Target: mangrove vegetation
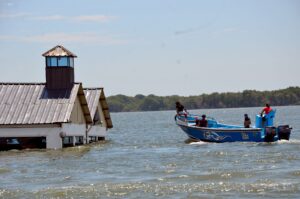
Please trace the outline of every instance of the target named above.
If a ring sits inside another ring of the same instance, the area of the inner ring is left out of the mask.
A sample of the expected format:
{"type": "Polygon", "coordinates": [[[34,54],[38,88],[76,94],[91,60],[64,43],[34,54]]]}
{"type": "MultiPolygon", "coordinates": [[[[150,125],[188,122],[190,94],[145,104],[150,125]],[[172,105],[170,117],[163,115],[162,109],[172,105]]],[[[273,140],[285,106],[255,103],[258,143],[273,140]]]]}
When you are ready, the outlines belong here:
{"type": "Polygon", "coordinates": [[[263,106],[267,102],[273,106],[296,105],[300,105],[300,87],[289,87],[289,88],[271,91],[266,91],[246,90],[242,92],[231,92],[221,93],[203,94],[196,96],[189,96],[187,97],[175,95],[171,96],[157,96],[152,94],[147,96],[140,94],[133,97],[130,96],[120,95],[111,96],[107,97],[109,108],[111,112],[121,112],[146,111],[175,110],[175,101],[180,101],[188,109],[220,108],[248,107],[254,107],[263,106]]]}

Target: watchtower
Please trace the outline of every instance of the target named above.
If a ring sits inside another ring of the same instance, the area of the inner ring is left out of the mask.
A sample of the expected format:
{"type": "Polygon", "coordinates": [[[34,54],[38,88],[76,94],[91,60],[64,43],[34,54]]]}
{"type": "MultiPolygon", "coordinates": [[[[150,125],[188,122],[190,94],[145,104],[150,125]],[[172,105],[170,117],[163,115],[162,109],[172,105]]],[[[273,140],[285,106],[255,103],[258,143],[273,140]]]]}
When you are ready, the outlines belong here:
{"type": "Polygon", "coordinates": [[[62,46],[58,45],[53,48],[42,54],[45,58],[46,72],[46,88],[51,90],[66,89],[70,89],[73,87],[74,83],[74,60],[77,56],[62,46]]]}

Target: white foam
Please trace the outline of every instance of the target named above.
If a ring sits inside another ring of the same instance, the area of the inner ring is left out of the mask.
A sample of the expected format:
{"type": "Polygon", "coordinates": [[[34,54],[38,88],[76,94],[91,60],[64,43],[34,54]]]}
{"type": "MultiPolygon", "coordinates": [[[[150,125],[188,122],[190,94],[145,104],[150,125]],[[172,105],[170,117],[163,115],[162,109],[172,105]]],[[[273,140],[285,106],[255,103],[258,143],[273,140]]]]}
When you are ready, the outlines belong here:
{"type": "Polygon", "coordinates": [[[191,145],[203,145],[208,144],[208,142],[199,141],[188,143],[191,145]]]}
{"type": "Polygon", "coordinates": [[[278,143],[281,144],[300,144],[300,140],[295,139],[291,139],[289,140],[279,140],[278,143]]]}

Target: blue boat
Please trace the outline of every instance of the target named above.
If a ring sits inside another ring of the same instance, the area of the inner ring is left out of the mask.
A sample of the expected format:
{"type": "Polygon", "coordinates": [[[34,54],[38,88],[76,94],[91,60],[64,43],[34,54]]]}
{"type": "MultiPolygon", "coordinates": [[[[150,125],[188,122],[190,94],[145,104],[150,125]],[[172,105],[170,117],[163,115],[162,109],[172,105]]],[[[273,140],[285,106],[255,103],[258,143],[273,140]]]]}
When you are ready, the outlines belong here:
{"type": "Polygon", "coordinates": [[[275,117],[276,110],[273,110],[265,116],[257,115],[256,118],[255,126],[248,128],[244,128],[244,126],[231,125],[219,123],[218,121],[213,118],[207,118],[208,123],[208,127],[200,127],[196,125],[196,120],[201,117],[198,115],[186,114],[176,115],[175,118],[176,123],[188,136],[190,138],[197,141],[216,142],[233,142],[237,141],[244,142],[274,142],[282,139],[289,140],[292,128],[288,125],[281,125],[277,127],[273,125],[273,121],[275,117]]]}

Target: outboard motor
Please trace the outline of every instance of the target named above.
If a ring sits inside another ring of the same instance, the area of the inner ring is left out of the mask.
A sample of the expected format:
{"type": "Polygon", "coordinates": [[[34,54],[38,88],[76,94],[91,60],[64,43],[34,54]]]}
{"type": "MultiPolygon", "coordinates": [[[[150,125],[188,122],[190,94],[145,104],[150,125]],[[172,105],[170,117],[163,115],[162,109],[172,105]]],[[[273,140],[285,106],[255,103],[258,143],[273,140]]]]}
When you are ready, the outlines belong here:
{"type": "Polygon", "coordinates": [[[273,142],[277,140],[275,140],[276,132],[276,127],[271,126],[269,127],[265,127],[265,142],[273,142]]]}
{"type": "Polygon", "coordinates": [[[289,140],[291,132],[291,130],[292,128],[288,126],[290,125],[281,125],[280,127],[279,125],[277,129],[278,133],[278,138],[279,140],[283,139],[285,140],[289,140]]]}

